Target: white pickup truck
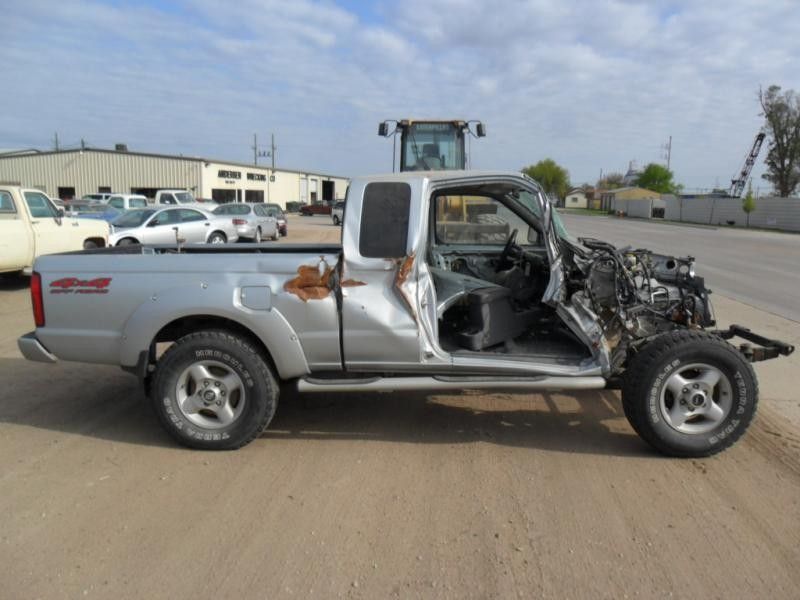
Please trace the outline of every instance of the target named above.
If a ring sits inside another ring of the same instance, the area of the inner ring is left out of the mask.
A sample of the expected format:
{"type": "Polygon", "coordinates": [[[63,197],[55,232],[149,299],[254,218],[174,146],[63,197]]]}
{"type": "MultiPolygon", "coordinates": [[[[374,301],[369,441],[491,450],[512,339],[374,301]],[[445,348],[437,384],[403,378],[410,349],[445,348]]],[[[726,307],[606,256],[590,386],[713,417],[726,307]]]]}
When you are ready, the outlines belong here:
{"type": "Polygon", "coordinates": [[[107,245],[109,228],[105,222],[97,220],[65,217],[63,209],[57,208],[43,192],[33,189],[27,189],[16,186],[0,185],[0,273],[29,272],[36,258],[42,255],[91,248],[103,247],[107,245]]]}
{"type": "Polygon", "coordinates": [[[415,390],[510,389],[529,391],[622,388],[622,403],[632,427],[656,449],[671,456],[708,456],[729,446],[742,435],[755,414],[758,384],[750,362],[791,354],[794,347],[735,326],[718,331],[704,280],[694,273],[694,258],[667,256],[644,249],[618,248],[598,240],[570,238],[539,185],[521,174],[439,171],[407,173],[354,179],[349,189],[340,245],[131,246],[44,257],[36,263],[31,285],[36,330],[18,339],[21,352],[29,359],[47,362],[66,360],[119,365],[140,377],[162,424],[181,443],[201,449],[234,449],[252,440],[267,426],[275,413],[281,381],[307,392],[415,390]],[[736,336],[748,342],[735,346],[726,341],[736,336]]]}
{"type": "Polygon", "coordinates": [[[198,202],[192,193],[186,190],[176,189],[165,189],[157,191],[154,200],[154,204],[158,206],[165,205],[172,205],[189,206],[197,208],[203,208],[210,211],[218,205],[214,202],[198,202]]]}

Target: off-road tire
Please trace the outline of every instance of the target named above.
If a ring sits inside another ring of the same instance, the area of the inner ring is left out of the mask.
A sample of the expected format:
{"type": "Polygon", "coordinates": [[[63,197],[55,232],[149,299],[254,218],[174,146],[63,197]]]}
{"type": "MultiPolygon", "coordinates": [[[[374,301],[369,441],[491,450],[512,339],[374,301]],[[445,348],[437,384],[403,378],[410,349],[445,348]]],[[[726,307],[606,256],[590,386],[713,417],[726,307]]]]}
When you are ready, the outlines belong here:
{"type": "Polygon", "coordinates": [[[680,330],[662,334],[646,344],[630,360],[625,372],[622,388],[622,403],[627,419],[639,436],[662,454],[677,457],[706,457],[717,453],[733,445],[746,430],[755,415],[758,397],[757,379],[751,365],[737,349],[719,337],[704,331],[680,330]],[[680,432],[667,423],[661,410],[661,393],[670,376],[684,366],[698,363],[713,366],[729,379],[732,395],[731,406],[726,416],[709,432],[689,434],[680,432]]]}
{"type": "Polygon", "coordinates": [[[150,396],[155,411],[162,425],[172,437],[180,443],[191,448],[207,450],[231,450],[240,448],[253,440],[268,426],[276,411],[279,393],[279,386],[266,360],[248,340],[225,331],[211,330],[189,334],[181,338],[167,350],[157,363],[150,396]],[[192,364],[205,359],[210,359],[222,363],[241,378],[245,392],[246,402],[238,418],[224,428],[206,429],[191,422],[179,407],[176,391],[179,377],[192,364]]]}

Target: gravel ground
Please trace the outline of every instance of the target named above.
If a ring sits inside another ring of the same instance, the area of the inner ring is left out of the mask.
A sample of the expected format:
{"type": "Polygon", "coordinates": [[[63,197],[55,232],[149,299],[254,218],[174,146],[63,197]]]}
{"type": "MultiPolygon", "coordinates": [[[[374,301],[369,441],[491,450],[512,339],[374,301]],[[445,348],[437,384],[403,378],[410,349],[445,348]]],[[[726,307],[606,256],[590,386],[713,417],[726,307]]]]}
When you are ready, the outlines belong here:
{"type": "MultiPolygon", "coordinates": [[[[706,460],[668,460],[653,453],[636,437],[625,420],[616,391],[572,393],[346,394],[307,397],[285,392],[272,427],[251,445],[231,453],[203,453],[176,447],[158,425],[132,377],[115,368],[72,364],[42,365],[23,360],[16,349],[15,337],[33,328],[25,280],[0,283],[0,577],[2,598],[110,598],[283,597],[412,598],[749,597],[796,598],[800,587],[800,421],[794,375],[800,367],[800,356],[758,364],[762,393],[760,413],[747,435],[733,449],[706,460]]],[[[716,308],[723,323],[740,322],[800,344],[800,324],[718,295],[716,308]]],[[[339,232],[325,217],[291,218],[289,241],[337,241],[339,232]]]]}

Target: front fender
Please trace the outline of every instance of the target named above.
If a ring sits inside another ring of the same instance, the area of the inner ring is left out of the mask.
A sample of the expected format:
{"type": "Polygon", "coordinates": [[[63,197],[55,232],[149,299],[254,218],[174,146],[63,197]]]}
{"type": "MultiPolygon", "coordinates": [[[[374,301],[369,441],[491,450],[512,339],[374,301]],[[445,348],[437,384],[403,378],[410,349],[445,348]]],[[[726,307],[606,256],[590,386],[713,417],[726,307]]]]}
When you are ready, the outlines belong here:
{"type": "Polygon", "coordinates": [[[120,347],[120,365],[131,368],[136,365],[141,352],[149,349],[158,332],[168,324],[179,319],[196,316],[212,316],[231,320],[251,331],[268,349],[281,379],[286,379],[304,375],[310,372],[307,361],[297,334],[284,316],[272,306],[270,288],[263,286],[263,292],[271,301],[264,303],[264,309],[253,310],[242,305],[240,287],[210,285],[196,289],[174,288],[155,294],[137,308],[125,323],[120,347]]]}

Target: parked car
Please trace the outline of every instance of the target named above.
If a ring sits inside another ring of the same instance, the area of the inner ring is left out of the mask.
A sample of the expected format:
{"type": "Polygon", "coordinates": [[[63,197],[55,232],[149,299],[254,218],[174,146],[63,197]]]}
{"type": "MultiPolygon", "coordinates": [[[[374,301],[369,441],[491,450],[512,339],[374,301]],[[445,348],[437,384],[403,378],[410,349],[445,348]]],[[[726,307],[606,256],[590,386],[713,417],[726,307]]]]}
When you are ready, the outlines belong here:
{"type": "Polygon", "coordinates": [[[207,210],[213,210],[217,205],[214,201],[206,201],[200,202],[195,198],[191,192],[185,190],[173,189],[157,190],[154,201],[154,205],[171,205],[192,206],[207,210]]]}
{"type": "Polygon", "coordinates": [[[98,201],[94,201],[79,199],[69,199],[67,200],[63,200],[62,203],[65,215],[74,217],[83,212],[88,212],[94,209],[92,208],[98,205],[98,201]]]}
{"type": "Polygon", "coordinates": [[[83,219],[66,217],[63,210],[55,206],[45,194],[38,190],[28,189],[17,186],[0,185],[0,272],[29,272],[36,258],[40,255],[106,246],[110,230],[107,223],[83,219]]]}
{"type": "Polygon", "coordinates": [[[300,207],[299,211],[302,216],[325,215],[330,215],[332,211],[332,206],[328,203],[321,203],[307,204],[300,207]]]}
{"type": "Polygon", "coordinates": [[[146,196],[135,194],[117,194],[109,197],[106,202],[107,205],[122,211],[138,208],[148,208],[148,202],[146,196]]]}
{"type": "Polygon", "coordinates": [[[90,194],[86,194],[82,196],[81,200],[92,203],[93,202],[105,202],[114,194],[110,193],[92,193],[90,194]]]}
{"type": "Polygon", "coordinates": [[[127,210],[111,223],[112,232],[109,238],[109,245],[122,246],[136,244],[175,244],[178,238],[187,243],[201,243],[220,244],[237,241],[238,237],[232,219],[220,217],[196,208],[156,208],[127,210]]]}
{"type": "Polygon", "coordinates": [[[123,213],[126,212],[106,204],[99,203],[97,204],[92,204],[85,208],[78,211],[77,216],[81,218],[102,220],[110,223],[123,213]]]}
{"type": "Polygon", "coordinates": [[[334,225],[338,226],[342,223],[345,205],[345,201],[337,201],[334,205],[332,211],[332,220],[334,225]]]}
{"type": "Polygon", "coordinates": [[[212,211],[214,215],[231,217],[239,238],[253,241],[260,244],[263,239],[277,240],[279,236],[277,220],[269,215],[264,205],[259,203],[232,203],[220,205],[212,211]]]}
{"type": "MultiPolygon", "coordinates": [[[[359,178],[351,182],[341,244],[225,248],[195,247],[180,255],[172,249],[142,248],[122,257],[113,251],[42,257],[36,261],[32,290],[36,329],[17,342],[25,358],[46,362],[62,360],[119,365],[138,376],[162,425],[178,442],[197,449],[236,449],[255,439],[274,417],[282,384],[317,393],[416,390],[510,389],[532,391],[622,388],[622,407],[634,430],[655,449],[670,456],[705,457],[733,445],[755,416],[758,386],[751,362],[792,354],[794,346],[736,326],[717,330],[704,279],[695,274],[694,258],[662,255],[645,249],[619,248],[595,239],[570,237],[539,184],[519,173],[440,171],[359,178]],[[87,294],[58,294],[65,286],[87,294]],[[749,342],[733,346],[733,337],[749,342]]],[[[535,426],[520,435],[536,435],[535,426]]]]}
{"type": "Polygon", "coordinates": [[[284,237],[288,235],[288,223],[287,218],[283,210],[279,204],[267,203],[263,205],[267,210],[268,215],[276,218],[280,235],[284,237]]]}

